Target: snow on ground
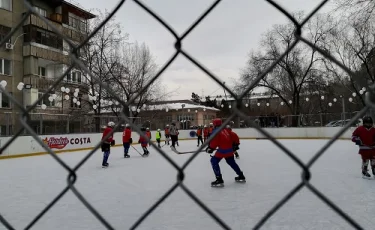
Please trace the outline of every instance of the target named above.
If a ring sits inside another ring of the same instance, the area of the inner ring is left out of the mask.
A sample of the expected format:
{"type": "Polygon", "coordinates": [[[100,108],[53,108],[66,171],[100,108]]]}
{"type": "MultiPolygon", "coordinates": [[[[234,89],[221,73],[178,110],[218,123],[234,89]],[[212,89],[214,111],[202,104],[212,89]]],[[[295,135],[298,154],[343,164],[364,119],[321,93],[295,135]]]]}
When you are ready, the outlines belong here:
{"type": "MultiPolygon", "coordinates": [[[[185,184],[213,211],[227,224],[234,229],[251,229],[267,211],[271,208],[301,180],[301,170],[289,157],[267,140],[242,140],[239,152],[242,158],[237,161],[247,177],[247,184],[234,183],[235,174],[223,160],[221,166],[225,183],[225,188],[210,188],[210,182],[214,180],[208,153],[201,153],[186,169],[185,184]]],[[[143,158],[131,148],[130,152],[131,158],[124,160],[122,148],[117,147],[112,149],[109,161],[110,167],[106,169],[101,168],[101,152],[97,152],[79,169],[76,187],[110,224],[116,229],[129,229],[145,211],[159,199],[176,181],[177,172],[162,156],[151,148],[149,158],[143,158]]],[[[22,229],[66,186],[67,172],[49,155],[5,160],[0,160],[0,214],[17,229],[22,229]]],[[[361,179],[360,160],[356,147],[349,141],[337,141],[312,167],[312,184],[357,221],[366,229],[372,229],[375,224],[373,216],[375,208],[375,181],[361,179]]],[[[262,229],[353,229],[350,225],[308,190],[304,188],[284,206],[264,225],[262,229]]],[[[140,225],[138,229],[180,229],[221,229],[219,225],[188,197],[179,187],[172,195],[168,198],[140,225]]],[[[70,190],[50,211],[37,222],[33,229],[46,230],[78,229],[87,230],[106,229],[103,225],[92,215],[70,190]]],[[[326,140],[282,140],[281,143],[294,152],[306,163],[313,154],[327,142],[326,140]]],[[[70,166],[76,165],[89,151],[58,154],[70,166]]],[[[182,165],[192,154],[177,155],[166,146],[162,147],[177,164],[182,165]]],[[[196,141],[181,141],[178,150],[189,151],[196,148],[196,141]]],[[[0,224],[0,229],[6,228],[0,224]]]]}

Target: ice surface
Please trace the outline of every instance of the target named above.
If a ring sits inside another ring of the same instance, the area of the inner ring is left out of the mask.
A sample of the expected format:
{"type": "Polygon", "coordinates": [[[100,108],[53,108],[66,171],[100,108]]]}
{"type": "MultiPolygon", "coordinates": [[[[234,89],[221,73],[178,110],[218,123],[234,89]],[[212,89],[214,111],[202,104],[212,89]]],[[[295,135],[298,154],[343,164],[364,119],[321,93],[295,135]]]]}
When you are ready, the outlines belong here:
{"type": "MultiPolygon", "coordinates": [[[[289,157],[267,140],[242,140],[239,152],[242,158],[237,161],[247,177],[247,184],[234,183],[235,174],[223,160],[221,166],[225,182],[225,188],[210,188],[210,182],[215,179],[211,169],[209,154],[202,153],[189,165],[186,171],[185,184],[213,211],[227,224],[234,229],[251,229],[261,217],[295,186],[301,179],[301,170],[289,157]]],[[[131,158],[123,159],[122,148],[118,147],[112,149],[109,161],[110,167],[106,169],[101,168],[102,155],[98,150],[78,172],[77,188],[83,195],[115,229],[129,229],[146,210],[152,205],[175,183],[177,175],[176,170],[158,153],[151,148],[149,158],[143,158],[131,148],[130,152],[131,158]]],[[[66,186],[67,172],[50,155],[6,160],[0,160],[0,213],[17,229],[22,229],[66,186]]],[[[338,141],[312,167],[312,184],[352,217],[366,229],[372,229],[375,224],[374,214],[375,208],[375,181],[361,179],[360,160],[356,147],[349,141],[338,141]]],[[[262,229],[353,229],[350,225],[308,190],[304,188],[284,206],[264,225],[262,229]]],[[[140,225],[138,229],[177,229],[181,230],[194,229],[221,229],[219,225],[179,188],[169,197],[140,225]]],[[[86,208],[70,190],[50,211],[37,222],[33,229],[44,230],[70,229],[91,230],[106,229],[86,208]]],[[[281,143],[294,152],[306,163],[313,154],[328,141],[322,140],[282,140],[281,143]]],[[[88,151],[58,154],[71,167],[78,163],[88,151]]],[[[177,155],[166,146],[162,147],[178,165],[182,165],[192,154],[177,155]]],[[[179,151],[189,151],[196,148],[196,141],[180,141],[179,151]]],[[[0,224],[0,229],[6,228],[0,224]]]]}

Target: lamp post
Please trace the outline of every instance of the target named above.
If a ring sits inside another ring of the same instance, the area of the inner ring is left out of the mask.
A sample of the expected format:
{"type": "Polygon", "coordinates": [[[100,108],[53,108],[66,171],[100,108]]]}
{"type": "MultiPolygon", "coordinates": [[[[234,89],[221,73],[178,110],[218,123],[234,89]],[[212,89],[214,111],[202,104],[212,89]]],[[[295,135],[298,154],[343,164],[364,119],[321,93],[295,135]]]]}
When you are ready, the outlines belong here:
{"type": "Polygon", "coordinates": [[[196,122],[197,126],[199,126],[198,117],[198,110],[195,110],[196,116],[196,122]]]}
{"type": "Polygon", "coordinates": [[[188,120],[190,122],[189,118],[190,120],[189,116],[191,115],[189,115],[190,111],[190,109],[187,110],[188,114],[186,115],[185,124],[185,129],[187,129],[188,125],[187,127],[188,122],[187,124],[188,120]]]}
{"type": "Polygon", "coordinates": [[[182,109],[182,118],[181,119],[183,123],[183,130],[185,126],[184,117],[184,110],[185,104],[183,104],[181,105],[182,109]]]}

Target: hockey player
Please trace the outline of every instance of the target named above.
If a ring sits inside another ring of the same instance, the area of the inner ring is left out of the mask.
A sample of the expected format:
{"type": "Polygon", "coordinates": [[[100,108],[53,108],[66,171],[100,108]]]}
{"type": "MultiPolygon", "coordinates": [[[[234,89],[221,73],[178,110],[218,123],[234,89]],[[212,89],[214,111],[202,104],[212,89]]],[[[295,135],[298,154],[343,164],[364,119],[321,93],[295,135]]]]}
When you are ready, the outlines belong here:
{"type": "Polygon", "coordinates": [[[200,126],[198,126],[197,132],[196,130],[198,144],[197,147],[199,147],[200,142],[203,146],[203,141],[202,137],[203,131],[201,124],[200,126]]]}
{"type": "Polygon", "coordinates": [[[176,142],[178,141],[177,132],[178,132],[177,129],[176,124],[173,122],[172,122],[170,127],[169,130],[170,138],[171,136],[172,145],[171,147],[175,148],[176,142]]]}
{"type": "Polygon", "coordinates": [[[165,136],[165,144],[169,145],[170,138],[169,129],[169,125],[167,124],[164,130],[165,136]]]}
{"type": "MultiPolygon", "coordinates": [[[[146,157],[149,155],[149,152],[147,148],[148,144],[148,140],[142,136],[140,134],[140,137],[138,143],[142,145],[141,146],[144,152],[143,156],[146,157]]],[[[145,134],[146,133],[146,129],[143,127],[142,126],[141,130],[143,133],[141,134],[145,134]]]]}
{"type": "Polygon", "coordinates": [[[352,135],[352,141],[356,143],[359,147],[359,154],[361,155],[362,161],[362,174],[363,178],[368,179],[372,178],[371,177],[371,176],[368,172],[368,165],[370,160],[371,165],[372,173],[375,177],[375,129],[373,126],[373,121],[371,117],[367,116],[366,115],[363,119],[363,125],[356,128],[352,135]]]}
{"type": "Polygon", "coordinates": [[[240,143],[238,135],[234,132],[233,133],[232,128],[229,124],[228,126],[227,124],[226,129],[231,132],[230,133],[232,136],[233,144],[233,148],[234,154],[237,160],[238,159],[240,158],[238,152],[236,151],[240,149],[239,148],[240,143]]]}
{"type": "MultiPolygon", "coordinates": [[[[224,158],[229,166],[235,171],[238,176],[234,178],[236,182],[245,182],[246,180],[244,175],[234,158],[233,143],[232,135],[230,133],[226,128],[222,130],[213,131],[213,133],[218,132],[209,144],[206,150],[206,152],[211,154],[218,148],[211,158],[211,163],[214,173],[216,177],[216,181],[211,182],[211,186],[215,187],[219,187],[224,186],[224,182],[222,176],[219,164],[220,161],[224,158]]],[[[213,125],[216,130],[222,125],[222,120],[218,118],[213,120],[213,125]]]]}
{"type": "Polygon", "coordinates": [[[102,143],[101,147],[103,154],[103,156],[102,167],[105,168],[109,166],[108,161],[107,163],[110,153],[110,148],[115,145],[115,141],[113,138],[113,134],[111,135],[107,138],[105,138],[107,135],[113,131],[113,127],[115,126],[115,123],[111,121],[109,121],[107,126],[104,130],[102,136],[102,143]]]}
{"type": "Polygon", "coordinates": [[[155,135],[156,136],[156,140],[158,144],[158,147],[161,148],[160,142],[161,136],[161,134],[160,129],[157,129],[157,131],[155,135]]]}
{"type": "Polygon", "coordinates": [[[204,140],[203,140],[205,143],[208,138],[209,130],[207,126],[208,125],[204,125],[203,134],[204,136],[204,140]]]}
{"type": "Polygon", "coordinates": [[[124,150],[124,158],[128,158],[131,156],[128,154],[130,146],[132,144],[132,140],[131,135],[132,134],[131,129],[129,124],[126,124],[123,133],[123,138],[122,138],[124,150]]]}
{"type": "Polygon", "coordinates": [[[152,136],[149,128],[147,128],[146,131],[146,135],[148,138],[150,142],[152,137],[152,136]]]}

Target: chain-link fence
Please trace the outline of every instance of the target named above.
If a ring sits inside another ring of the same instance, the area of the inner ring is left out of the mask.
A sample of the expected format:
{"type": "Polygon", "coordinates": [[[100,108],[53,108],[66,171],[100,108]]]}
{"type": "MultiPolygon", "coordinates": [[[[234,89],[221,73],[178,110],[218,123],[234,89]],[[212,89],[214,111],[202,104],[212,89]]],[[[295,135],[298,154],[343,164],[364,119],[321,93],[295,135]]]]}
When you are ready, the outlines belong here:
{"type": "MultiPolygon", "coordinates": [[[[185,51],[182,46],[183,41],[207,15],[214,10],[221,1],[217,0],[180,36],[173,28],[146,5],[139,1],[132,0],[163,26],[176,39],[175,46],[176,51],[147,85],[126,103],[119,98],[106,83],[96,79],[98,84],[113,96],[121,105],[123,109],[115,130],[121,126],[124,122],[131,123],[131,119],[126,116],[124,111],[129,111],[129,107],[137,98],[147,88],[166,71],[171,64],[180,54],[189,60],[225,89],[238,102],[232,110],[232,114],[226,119],[221,128],[225,127],[234,117],[239,117],[250,124],[277,146],[301,168],[302,174],[301,181],[272,208],[259,221],[253,228],[259,230],[274,214],[303,188],[307,188],[345,220],[355,229],[363,229],[360,224],[349,216],[323,194],[310,182],[311,174],[310,170],[312,166],[339,137],[355,122],[367,112],[370,108],[374,108],[374,87],[370,86],[366,98],[366,107],[359,112],[329,141],[305,164],[272,136],[240,111],[242,100],[257,84],[269,72],[299,43],[303,43],[316,50],[328,59],[339,66],[350,75],[355,76],[350,70],[325,51],[315,46],[302,36],[303,27],[329,0],[322,1],[302,22],[298,22],[293,16],[274,1],[268,0],[266,1],[291,20],[295,26],[295,40],[273,64],[265,69],[262,74],[258,76],[256,80],[249,85],[242,95],[238,96],[202,65],[185,51]]],[[[67,185],[24,229],[30,229],[70,190],[107,229],[114,229],[110,223],[93,207],[77,189],[75,185],[78,176],[78,171],[95,152],[100,147],[101,143],[97,143],[95,147],[74,167],[70,167],[66,164],[50,149],[39,139],[38,134],[30,124],[32,110],[43,100],[47,98],[49,93],[60,83],[73,67],[78,67],[95,78],[78,57],[79,50],[113,17],[124,4],[126,0],[121,0],[102,23],[86,38],[78,45],[73,44],[69,39],[48,20],[41,16],[37,16],[73,48],[70,57],[73,64],[49,87],[44,96],[40,98],[27,109],[1,85],[1,90],[22,113],[18,120],[22,128],[14,131],[14,136],[0,148],[1,153],[18,137],[26,131],[31,134],[35,141],[45,148],[48,152],[67,172],[67,185]]],[[[184,171],[207,144],[203,145],[180,167],[161,149],[150,143],[176,170],[177,180],[172,187],[166,189],[166,193],[153,205],[132,225],[131,229],[135,229],[169,196],[179,187],[199,206],[208,214],[224,229],[231,229],[225,222],[204,204],[184,183],[184,171]]],[[[24,0],[25,6],[28,11],[23,15],[22,21],[5,36],[0,43],[1,47],[22,27],[25,20],[32,14],[38,15],[32,4],[32,0],[24,0]]],[[[8,229],[14,229],[11,224],[0,214],[0,222],[8,229]]],[[[133,125],[133,130],[141,133],[139,127],[133,125]]],[[[214,135],[208,139],[207,143],[215,137],[214,135]]]]}

